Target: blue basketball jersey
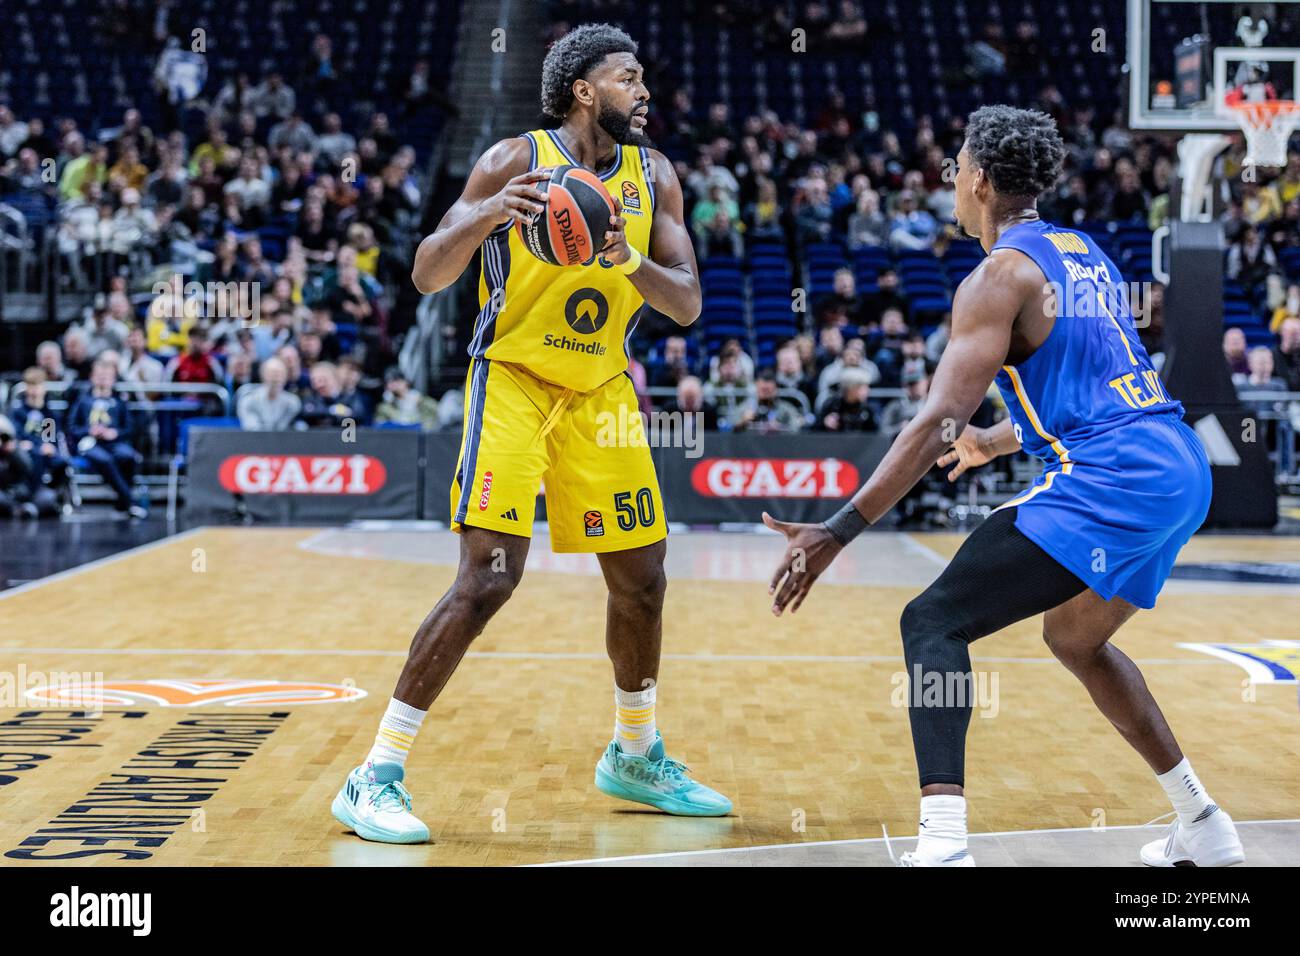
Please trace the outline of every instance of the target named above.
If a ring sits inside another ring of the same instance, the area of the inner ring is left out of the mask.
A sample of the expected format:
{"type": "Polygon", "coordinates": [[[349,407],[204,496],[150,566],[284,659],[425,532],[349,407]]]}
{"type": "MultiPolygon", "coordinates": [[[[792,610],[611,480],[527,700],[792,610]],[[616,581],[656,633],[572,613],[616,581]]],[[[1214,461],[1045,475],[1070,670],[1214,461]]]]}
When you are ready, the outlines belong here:
{"type": "Polygon", "coordinates": [[[1071,471],[1072,451],[1100,434],[1137,419],[1183,411],[1182,405],[1167,394],[1134,328],[1126,288],[1119,270],[1087,235],[1039,220],[1016,225],[1002,233],[993,249],[1015,249],[1033,259],[1056,295],[1056,318],[1051,333],[1032,356],[1016,365],[1005,365],[996,378],[1023,449],[1045,461],[1049,470],[1071,471]]]}
{"type": "Polygon", "coordinates": [[[999,371],[997,381],[1023,449],[1045,460],[1044,470],[1033,485],[999,507],[1016,509],[1016,527],[1105,600],[1118,596],[1138,607],[1151,608],[1182,547],[1205,519],[1212,495],[1211,469],[1195,432],[1182,422],[1183,407],[1166,393],[1134,329],[1125,286],[1117,268],[1085,235],[1036,220],[1007,229],[993,249],[1014,248],[1034,260],[1055,293],[1055,323],[1048,337],[1028,359],[999,371]]]}

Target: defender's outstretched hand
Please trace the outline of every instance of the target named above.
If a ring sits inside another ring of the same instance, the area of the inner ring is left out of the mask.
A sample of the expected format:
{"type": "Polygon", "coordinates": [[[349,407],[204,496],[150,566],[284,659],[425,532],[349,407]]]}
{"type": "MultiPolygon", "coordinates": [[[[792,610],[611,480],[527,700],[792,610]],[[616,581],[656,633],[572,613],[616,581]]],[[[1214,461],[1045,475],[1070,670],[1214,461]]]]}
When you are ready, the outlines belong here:
{"type": "Polygon", "coordinates": [[[956,467],[948,474],[948,481],[952,482],[967,470],[986,464],[1000,453],[988,441],[988,430],[968,425],[954,443],[951,449],[938,458],[936,463],[940,468],[955,463],[956,467]]]}
{"type": "Polygon", "coordinates": [[[843,548],[821,524],[792,523],[776,520],[764,511],[762,517],[765,525],[784,534],[788,540],[786,552],[769,585],[769,594],[774,594],[773,613],[778,617],[789,604],[792,613],[796,612],[814,583],[843,548]]]}

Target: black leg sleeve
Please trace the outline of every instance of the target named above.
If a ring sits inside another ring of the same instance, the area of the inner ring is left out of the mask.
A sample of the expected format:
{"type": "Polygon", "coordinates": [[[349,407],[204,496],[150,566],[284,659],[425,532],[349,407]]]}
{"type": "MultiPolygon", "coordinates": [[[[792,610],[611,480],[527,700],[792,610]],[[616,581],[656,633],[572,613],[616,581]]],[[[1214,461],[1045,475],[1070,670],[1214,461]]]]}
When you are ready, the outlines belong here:
{"type": "Polygon", "coordinates": [[[993,513],[965,542],[937,580],[907,606],[900,621],[909,683],[909,714],[921,786],[940,783],[964,785],[964,749],[975,689],[968,648],[968,643],[1064,603],[1086,589],[1084,583],[1014,527],[1016,508],[1010,508],[993,513]]]}

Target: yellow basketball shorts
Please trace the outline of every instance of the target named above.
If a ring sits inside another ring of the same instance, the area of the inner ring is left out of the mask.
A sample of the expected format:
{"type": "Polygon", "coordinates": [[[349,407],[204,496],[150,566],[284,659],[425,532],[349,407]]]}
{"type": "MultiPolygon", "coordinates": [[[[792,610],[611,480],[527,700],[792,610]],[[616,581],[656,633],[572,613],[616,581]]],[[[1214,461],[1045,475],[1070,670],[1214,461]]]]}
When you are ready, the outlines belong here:
{"type": "Polygon", "coordinates": [[[590,392],[578,392],[540,380],[519,365],[478,358],[472,362],[466,381],[465,424],[456,474],[451,487],[452,530],[459,532],[466,524],[530,538],[539,487],[544,486],[552,549],[556,552],[611,552],[641,547],[664,539],[668,535],[661,494],[632,383],[628,375],[619,375],[590,392]]]}

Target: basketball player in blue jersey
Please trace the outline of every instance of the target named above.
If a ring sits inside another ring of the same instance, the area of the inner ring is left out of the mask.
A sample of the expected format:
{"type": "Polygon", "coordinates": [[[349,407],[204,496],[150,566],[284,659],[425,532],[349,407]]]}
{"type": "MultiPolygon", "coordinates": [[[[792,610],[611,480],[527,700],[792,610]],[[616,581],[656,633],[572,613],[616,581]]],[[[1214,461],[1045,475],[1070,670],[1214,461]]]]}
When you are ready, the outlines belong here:
{"type": "Polygon", "coordinates": [[[764,516],[765,523],[787,535],[787,551],[771,582],[774,614],[797,610],[817,578],[851,539],[880,518],[934,465],[955,465],[949,478],[1021,448],[1045,461],[1044,471],[1031,488],[1002,505],[967,539],[943,573],[902,613],[901,628],[910,687],[909,715],[922,789],[918,846],[900,861],[909,866],[973,866],[967,847],[963,754],[972,701],[969,643],[1031,616],[1044,613],[1044,639],[1055,656],[1084,684],[1099,709],[1150,766],[1175,807],[1176,819],[1164,837],[1141,848],[1141,860],[1148,865],[1232,865],[1245,859],[1233,822],[1211,799],[1184,756],[1136,665],[1109,640],[1139,608],[1152,608],[1178,552],[1207,515],[1211,493],[1210,468],[1196,434],[1182,422],[1183,407],[1167,395],[1133,327],[1119,271],[1087,236],[1042,221],[1035,199],[1058,180],[1065,148],[1051,118],[1038,112],[991,105],[972,113],[957,164],[955,217],[989,254],[955,292],[950,338],[922,410],[901,433],[867,483],[840,512],[822,524],[790,524],[764,516]],[[1010,416],[989,430],[967,424],[995,377],[1010,416]],[[925,689],[947,687],[938,706],[925,689]]]}

